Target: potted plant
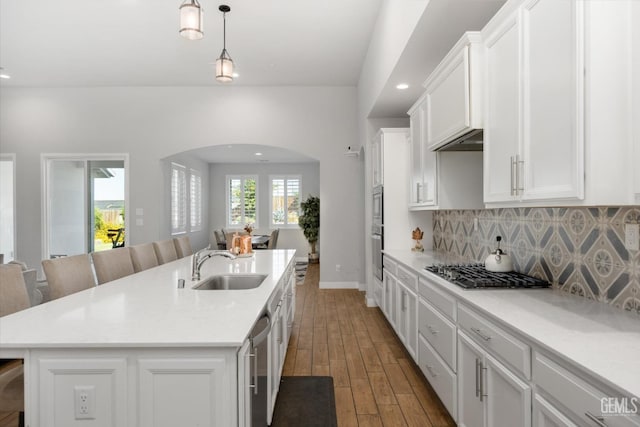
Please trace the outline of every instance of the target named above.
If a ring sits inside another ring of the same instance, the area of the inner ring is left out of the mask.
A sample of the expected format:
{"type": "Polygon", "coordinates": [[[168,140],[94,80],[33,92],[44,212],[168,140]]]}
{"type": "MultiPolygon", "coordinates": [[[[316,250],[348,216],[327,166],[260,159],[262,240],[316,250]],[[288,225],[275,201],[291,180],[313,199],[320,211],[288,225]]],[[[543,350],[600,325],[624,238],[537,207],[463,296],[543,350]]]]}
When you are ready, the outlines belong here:
{"type": "Polygon", "coordinates": [[[301,207],[302,213],[299,218],[299,225],[303,230],[304,235],[308,241],[311,247],[311,252],[309,255],[309,263],[319,263],[319,256],[316,252],[316,245],[319,235],[320,218],[319,203],[319,198],[314,196],[309,196],[306,200],[301,203],[301,207]]]}

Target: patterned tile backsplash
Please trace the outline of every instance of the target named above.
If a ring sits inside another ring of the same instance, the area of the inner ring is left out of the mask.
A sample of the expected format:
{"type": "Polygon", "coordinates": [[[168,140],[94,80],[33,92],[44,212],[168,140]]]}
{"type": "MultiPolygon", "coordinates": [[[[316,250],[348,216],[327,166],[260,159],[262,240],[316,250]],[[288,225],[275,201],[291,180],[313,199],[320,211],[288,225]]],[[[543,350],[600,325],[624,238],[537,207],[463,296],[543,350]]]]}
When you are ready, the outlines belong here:
{"type": "Polygon", "coordinates": [[[624,245],[624,223],[640,223],[640,206],[626,207],[562,208],[510,208],[483,210],[439,211],[433,213],[433,246],[435,250],[464,262],[482,262],[490,252],[495,249],[496,236],[502,236],[501,248],[512,257],[516,271],[547,280],[557,287],[567,292],[609,304],[619,308],[640,314],[640,251],[628,251],[624,245]],[[478,230],[474,232],[474,221],[477,217],[478,230]]]}

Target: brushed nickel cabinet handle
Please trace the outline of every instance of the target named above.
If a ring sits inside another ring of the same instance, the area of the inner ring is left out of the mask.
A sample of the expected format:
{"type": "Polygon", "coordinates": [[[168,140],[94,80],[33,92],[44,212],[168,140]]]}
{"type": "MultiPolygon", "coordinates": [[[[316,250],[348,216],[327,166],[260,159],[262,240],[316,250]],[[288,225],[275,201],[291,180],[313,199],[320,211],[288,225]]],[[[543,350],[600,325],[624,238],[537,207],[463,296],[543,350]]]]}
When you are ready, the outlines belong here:
{"type": "Polygon", "coordinates": [[[434,329],[431,325],[427,325],[427,329],[431,332],[431,334],[435,335],[439,333],[439,331],[434,329]]]}
{"type": "Polygon", "coordinates": [[[425,364],[425,366],[426,368],[433,377],[437,377],[438,375],[437,373],[433,371],[433,367],[429,365],[425,364]]]}
{"type": "Polygon", "coordinates": [[[607,427],[604,417],[595,415],[590,412],[585,412],[585,416],[594,422],[597,426],[602,427],[607,427]]]}
{"type": "Polygon", "coordinates": [[[472,328],[470,329],[484,340],[487,341],[491,340],[491,336],[486,335],[482,333],[482,331],[478,328],[472,328]]]}
{"type": "Polygon", "coordinates": [[[510,192],[511,196],[514,196],[515,194],[514,176],[515,162],[514,158],[512,155],[510,158],[510,192]]]}
{"type": "Polygon", "coordinates": [[[479,378],[480,374],[480,369],[481,363],[480,361],[477,357],[475,360],[475,393],[476,397],[479,397],[481,392],[480,387],[480,382],[479,378]]]}

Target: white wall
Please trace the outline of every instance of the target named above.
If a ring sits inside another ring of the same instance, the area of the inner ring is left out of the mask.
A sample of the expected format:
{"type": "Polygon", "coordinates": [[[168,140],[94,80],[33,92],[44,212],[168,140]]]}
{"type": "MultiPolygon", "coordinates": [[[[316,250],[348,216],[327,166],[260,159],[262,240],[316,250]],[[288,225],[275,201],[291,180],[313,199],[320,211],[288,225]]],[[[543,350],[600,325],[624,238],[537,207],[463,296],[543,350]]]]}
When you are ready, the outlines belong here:
{"type": "Polygon", "coordinates": [[[4,263],[8,263],[14,259],[14,222],[15,218],[14,205],[14,157],[11,155],[5,155],[0,158],[0,254],[3,254],[3,259],[4,263]]]}
{"type": "Polygon", "coordinates": [[[321,212],[321,282],[363,282],[364,259],[362,255],[364,203],[363,164],[362,160],[342,155],[348,145],[357,145],[356,89],[352,87],[266,87],[219,86],[214,84],[209,87],[37,88],[2,88],[0,95],[0,136],[2,152],[15,152],[17,157],[17,256],[34,266],[40,264],[40,153],[71,152],[125,152],[130,154],[130,210],[144,208],[144,226],[136,226],[133,220],[128,234],[133,244],[169,237],[163,158],[192,149],[223,143],[265,144],[295,150],[319,160],[321,212]],[[341,272],[335,271],[335,264],[342,264],[341,272]]]}
{"type": "MultiPolygon", "coordinates": [[[[302,183],[301,192],[301,200],[305,200],[309,195],[320,196],[319,162],[311,162],[307,163],[277,163],[215,164],[210,164],[210,202],[209,209],[211,213],[210,220],[210,230],[226,228],[226,175],[258,175],[258,227],[254,230],[254,234],[270,234],[272,230],[269,225],[270,220],[269,215],[270,204],[269,195],[269,175],[300,175],[302,183]]],[[[281,228],[279,233],[277,247],[297,249],[296,257],[306,257],[309,250],[309,245],[302,231],[298,226],[291,228],[281,228]]]]}

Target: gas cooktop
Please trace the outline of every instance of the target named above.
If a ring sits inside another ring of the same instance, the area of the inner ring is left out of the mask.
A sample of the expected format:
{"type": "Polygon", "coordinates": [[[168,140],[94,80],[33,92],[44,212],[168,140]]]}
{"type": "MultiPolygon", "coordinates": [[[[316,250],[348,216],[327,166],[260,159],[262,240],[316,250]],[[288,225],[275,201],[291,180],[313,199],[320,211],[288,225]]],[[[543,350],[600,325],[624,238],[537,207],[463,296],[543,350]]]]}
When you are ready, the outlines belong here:
{"type": "Polygon", "coordinates": [[[515,272],[501,273],[486,271],[484,264],[436,264],[434,265],[425,267],[425,269],[465,289],[489,289],[512,288],[544,288],[552,286],[547,281],[515,272]]]}

